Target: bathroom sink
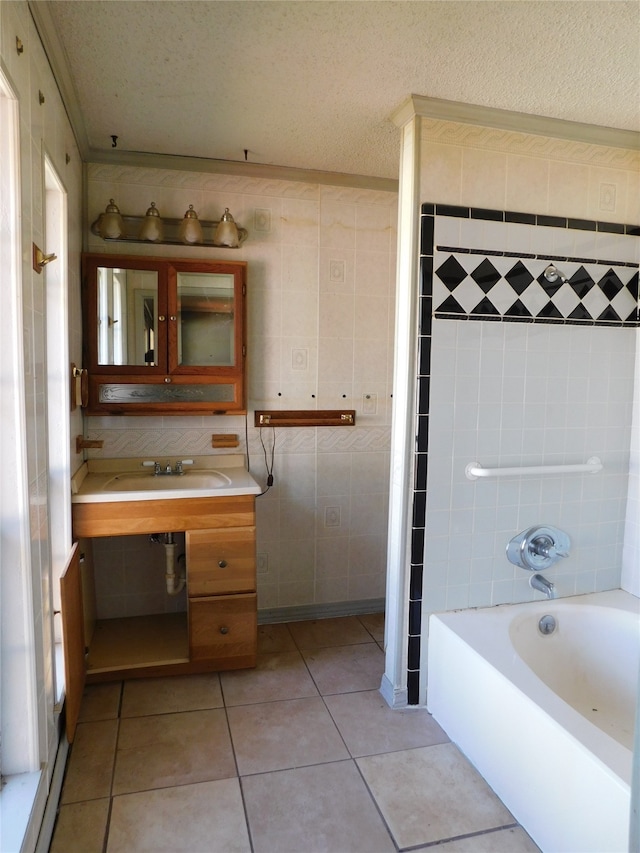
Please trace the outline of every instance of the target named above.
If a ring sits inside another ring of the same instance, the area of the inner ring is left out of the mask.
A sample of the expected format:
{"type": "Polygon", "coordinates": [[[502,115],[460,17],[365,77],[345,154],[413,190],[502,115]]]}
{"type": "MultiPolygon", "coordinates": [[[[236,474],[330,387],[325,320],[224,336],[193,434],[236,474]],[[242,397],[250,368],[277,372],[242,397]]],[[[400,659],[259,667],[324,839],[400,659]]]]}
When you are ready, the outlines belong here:
{"type": "MultiPolygon", "coordinates": [[[[261,488],[244,466],[244,458],[240,453],[210,457],[194,457],[193,466],[182,474],[158,475],[143,469],[149,464],[144,458],[103,460],[88,460],[72,479],[72,503],[102,503],[167,500],[252,495],[260,494],[261,488]]],[[[163,468],[168,464],[174,469],[181,457],[162,459],[163,468]]]]}
{"type": "Polygon", "coordinates": [[[103,489],[109,492],[124,492],[192,490],[224,488],[231,484],[230,478],[214,469],[205,471],[189,471],[179,475],[155,475],[148,473],[134,473],[128,472],[116,475],[104,484],[103,489]]]}

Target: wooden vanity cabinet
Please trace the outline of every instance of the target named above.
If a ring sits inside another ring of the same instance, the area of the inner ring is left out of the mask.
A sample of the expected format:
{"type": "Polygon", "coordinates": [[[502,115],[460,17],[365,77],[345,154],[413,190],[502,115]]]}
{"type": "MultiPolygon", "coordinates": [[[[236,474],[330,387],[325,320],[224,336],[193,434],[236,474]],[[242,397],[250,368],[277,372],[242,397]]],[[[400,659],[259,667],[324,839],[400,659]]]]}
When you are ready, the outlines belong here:
{"type": "Polygon", "coordinates": [[[214,414],[245,411],[245,326],[246,262],[138,257],[103,254],[84,254],[82,261],[83,352],[84,367],[88,370],[88,414],[214,414]]]}
{"type": "Polygon", "coordinates": [[[186,554],[188,570],[189,648],[191,661],[224,658],[229,662],[235,661],[238,667],[255,666],[257,625],[255,538],[255,527],[246,527],[186,531],[186,554]]]}
{"type": "Polygon", "coordinates": [[[140,502],[74,503],[72,509],[74,540],[81,540],[81,549],[76,545],[62,583],[63,593],[62,615],[67,671],[68,734],[72,740],[85,678],[88,683],[152,676],[173,675],[254,667],[257,659],[257,613],[255,535],[255,498],[252,494],[228,497],[175,499],[140,502]],[[91,610],[90,579],[80,575],[81,550],[90,556],[91,540],[98,537],[185,531],[188,612],[102,620],[86,620],[91,610]]]}

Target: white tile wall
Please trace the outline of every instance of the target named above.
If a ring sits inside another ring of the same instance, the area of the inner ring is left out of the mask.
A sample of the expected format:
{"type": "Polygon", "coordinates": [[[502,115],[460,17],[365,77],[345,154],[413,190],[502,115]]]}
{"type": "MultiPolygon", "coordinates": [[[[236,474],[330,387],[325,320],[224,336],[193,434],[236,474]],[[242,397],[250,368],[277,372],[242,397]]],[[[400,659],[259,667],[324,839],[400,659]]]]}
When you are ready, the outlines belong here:
{"type": "MultiPolygon", "coordinates": [[[[22,295],[27,441],[27,467],[29,484],[32,593],[35,665],[37,681],[36,695],[39,736],[39,759],[44,772],[41,794],[46,795],[58,744],[58,733],[53,709],[55,704],[52,587],[57,581],[52,576],[49,534],[46,399],[47,370],[45,346],[45,274],[39,275],[32,270],[32,242],[46,251],[45,217],[43,194],[45,151],[64,184],[68,201],[68,268],[70,319],[70,358],[77,363],[81,362],[79,268],[82,237],[80,224],[82,168],[74,137],[26,2],[2,2],[0,6],[0,60],[18,98],[20,119],[21,221],[23,253],[22,295]],[[22,41],[23,52],[16,51],[16,37],[22,41]],[[39,90],[44,95],[44,104],[39,103],[39,90]]],[[[33,807],[32,820],[23,849],[34,849],[44,804],[40,799],[33,807]]],[[[82,431],[80,410],[70,415],[72,436],[82,431]]],[[[76,450],[73,446],[70,451],[72,459],[76,450]]]]}
{"type": "Polygon", "coordinates": [[[624,547],[623,547],[621,587],[640,597],[640,333],[636,343],[636,384],[632,426],[631,448],[624,547]]]}
{"type": "MultiPolygon", "coordinates": [[[[193,203],[202,219],[217,219],[227,205],[239,224],[249,229],[249,238],[239,252],[188,247],[189,256],[222,257],[248,261],[248,305],[249,449],[253,474],[265,484],[266,472],[259,432],[253,428],[252,409],[354,408],[358,414],[356,428],[277,429],[273,488],[257,501],[259,570],[258,593],[260,609],[366,600],[384,597],[394,311],[397,198],[393,193],[219,175],[92,165],[88,166],[89,224],[113,196],[123,212],[137,213],[155,200],[164,215],[178,217],[193,203]]],[[[178,418],[91,418],[86,423],[89,436],[104,440],[103,456],[121,456],[211,453],[211,432],[235,432],[245,448],[244,417],[178,418]]],[[[106,244],[87,233],[90,251],[175,255],[175,247],[106,244]]],[[[264,430],[263,438],[270,450],[272,430],[264,430]]]]}
{"type": "Polygon", "coordinates": [[[528,574],[507,561],[504,551],[510,537],[536,523],[548,523],[566,530],[572,541],[571,555],[547,573],[561,595],[619,587],[631,429],[630,407],[634,386],[635,329],[434,320],[433,324],[433,373],[431,384],[430,430],[424,603],[427,611],[530,600],[535,596],[528,586],[528,574]],[[464,467],[475,460],[488,467],[584,462],[589,456],[600,456],[605,469],[598,475],[570,475],[469,481],[464,467]]]}

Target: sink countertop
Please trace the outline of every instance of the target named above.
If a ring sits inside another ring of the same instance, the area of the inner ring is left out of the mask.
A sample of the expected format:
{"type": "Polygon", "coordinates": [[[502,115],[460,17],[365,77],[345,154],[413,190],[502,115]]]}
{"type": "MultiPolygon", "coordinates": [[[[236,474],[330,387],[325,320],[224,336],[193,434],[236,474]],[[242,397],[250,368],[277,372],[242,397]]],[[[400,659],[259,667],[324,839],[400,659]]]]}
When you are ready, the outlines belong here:
{"type": "Polygon", "coordinates": [[[82,465],[71,479],[72,503],[106,503],[130,501],[146,501],[203,497],[219,497],[260,494],[262,489],[244,466],[245,458],[242,454],[231,454],[207,456],[189,456],[185,454],[180,456],[143,457],[112,459],[92,459],[82,465]],[[188,473],[192,472],[220,471],[229,482],[228,484],[208,487],[201,485],[190,489],[188,473]],[[173,467],[175,463],[187,458],[193,459],[193,465],[185,466],[185,475],[159,475],[155,477],[150,469],[142,466],[143,461],[157,461],[163,466],[169,463],[173,467]],[[140,476],[141,488],[137,490],[127,489],[119,492],[113,485],[107,487],[115,477],[123,474],[140,476]],[[148,477],[152,488],[144,489],[144,480],[148,477]],[[160,485],[166,478],[166,489],[160,485]]]}

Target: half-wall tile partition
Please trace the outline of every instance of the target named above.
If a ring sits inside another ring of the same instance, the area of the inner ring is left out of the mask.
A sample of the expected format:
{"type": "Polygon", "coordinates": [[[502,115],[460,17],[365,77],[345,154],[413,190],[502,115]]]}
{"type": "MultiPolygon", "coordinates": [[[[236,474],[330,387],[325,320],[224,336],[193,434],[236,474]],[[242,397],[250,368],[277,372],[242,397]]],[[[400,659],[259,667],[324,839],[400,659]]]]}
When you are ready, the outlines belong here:
{"type": "Polygon", "coordinates": [[[418,703],[420,669],[426,671],[426,629],[429,612],[529,600],[536,596],[528,586],[528,575],[508,562],[504,552],[509,538],[534,523],[551,523],[567,531],[572,541],[571,556],[549,573],[561,596],[619,587],[620,581],[631,434],[635,347],[638,325],[638,226],[441,205],[426,204],[422,206],[416,423],[408,651],[408,702],[418,703]],[[471,481],[464,475],[467,463],[478,461],[486,467],[574,463],[596,455],[605,463],[602,473],[471,481]],[[542,273],[551,262],[560,270],[560,279],[549,283],[542,273]]]}
{"type": "MultiPolygon", "coordinates": [[[[115,457],[212,454],[211,433],[235,433],[240,439],[239,453],[249,450],[253,475],[264,484],[274,435],[270,428],[254,429],[252,409],[355,408],[358,422],[354,428],[292,428],[275,430],[275,486],[257,501],[258,597],[263,619],[290,607],[320,614],[383,604],[385,585],[395,282],[397,193],[283,180],[171,170],[88,164],[88,222],[94,221],[112,197],[124,213],[143,211],[153,199],[164,216],[179,217],[192,203],[202,220],[216,220],[227,206],[238,223],[249,230],[249,237],[239,250],[113,243],[105,243],[87,230],[87,247],[90,251],[248,260],[248,426],[243,417],[88,417],[87,437],[103,439],[105,448],[88,454],[115,457]]],[[[127,568],[140,560],[140,542],[119,545],[122,585],[109,584],[109,615],[120,601],[127,611],[138,612],[144,602],[125,585],[127,568]]],[[[162,572],[148,593],[172,609],[175,604],[164,600],[162,572]]]]}

